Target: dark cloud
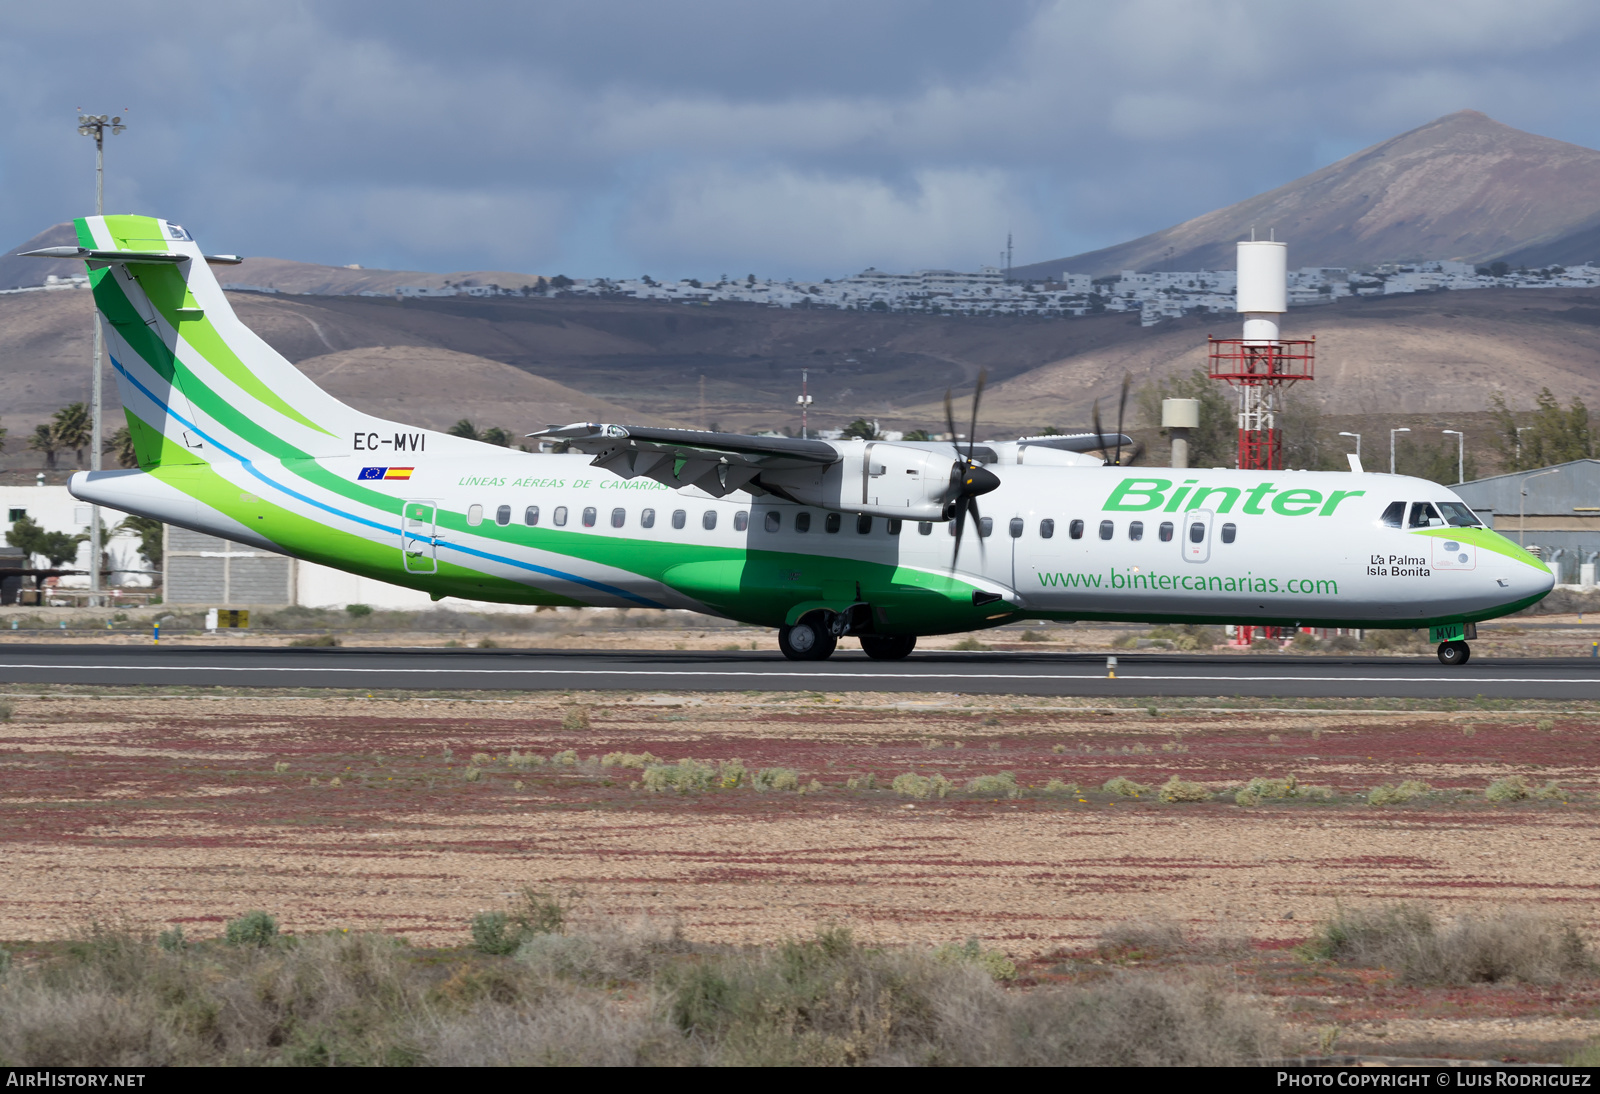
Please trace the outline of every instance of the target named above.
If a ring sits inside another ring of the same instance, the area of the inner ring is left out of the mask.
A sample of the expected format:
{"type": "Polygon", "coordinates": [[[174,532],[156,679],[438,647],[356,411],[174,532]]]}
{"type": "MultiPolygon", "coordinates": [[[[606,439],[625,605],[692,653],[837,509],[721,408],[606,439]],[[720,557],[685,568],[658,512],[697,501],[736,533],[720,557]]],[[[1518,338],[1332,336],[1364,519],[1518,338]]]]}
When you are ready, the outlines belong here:
{"type": "Polygon", "coordinates": [[[91,146],[73,131],[74,110],[127,111],[131,129],[109,145],[108,208],[156,212],[183,221],[216,248],[329,262],[434,269],[498,267],[543,272],[671,276],[739,271],[823,277],[863,266],[975,265],[993,260],[1013,229],[1020,263],[1116,243],[1285,182],[1359,148],[1459,108],[1477,108],[1511,125],[1590,146],[1600,145],[1591,59],[1600,43],[1600,9],[1571,0],[1419,2],[1359,0],[1324,6],[1232,2],[1000,3],[909,2],[512,4],[152,2],[10,9],[0,50],[0,238],[19,240],[92,206],[91,146]]]}

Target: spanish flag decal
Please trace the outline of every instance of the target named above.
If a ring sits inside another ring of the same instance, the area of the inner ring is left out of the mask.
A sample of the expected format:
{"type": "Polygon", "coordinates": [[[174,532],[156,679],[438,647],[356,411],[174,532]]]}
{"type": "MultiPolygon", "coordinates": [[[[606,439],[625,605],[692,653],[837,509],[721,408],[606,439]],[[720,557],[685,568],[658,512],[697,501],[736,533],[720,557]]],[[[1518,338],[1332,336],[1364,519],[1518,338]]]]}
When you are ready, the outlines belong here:
{"type": "Polygon", "coordinates": [[[410,480],[415,467],[363,467],[358,476],[358,481],[387,480],[410,480]]]}
{"type": "Polygon", "coordinates": [[[414,470],[414,467],[392,467],[387,469],[384,478],[387,480],[409,480],[414,470]]]}

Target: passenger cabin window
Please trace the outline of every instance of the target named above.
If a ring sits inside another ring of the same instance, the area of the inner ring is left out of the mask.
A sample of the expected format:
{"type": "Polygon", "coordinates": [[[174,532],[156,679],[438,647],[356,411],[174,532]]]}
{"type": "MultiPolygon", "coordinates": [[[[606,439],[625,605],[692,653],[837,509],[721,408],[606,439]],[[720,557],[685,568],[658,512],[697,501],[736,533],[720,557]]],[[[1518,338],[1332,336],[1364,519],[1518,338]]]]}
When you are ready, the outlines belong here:
{"type": "Polygon", "coordinates": [[[993,518],[985,517],[981,517],[978,522],[980,535],[983,537],[988,537],[992,534],[993,528],[993,518]]]}
{"type": "Polygon", "coordinates": [[[835,512],[828,513],[825,519],[825,531],[830,534],[838,533],[842,525],[842,519],[841,514],[835,512]]]}
{"type": "Polygon", "coordinates": [[[1380,523],[1385,526],[1398,529],[1402,526],[1406,508],[1406,503],[1398,501],[1389,504],[1383,512],[1380,518],[1380,523]]]}
{"type": "Polygon", "coordinates": [[[1481,522],[1467,505],[1457,502],[1442,502],[1437,504],[1447,522],[1454,527],[1476,527],[1481,526],[1481,522]]]}
{"type": "Polygon", "coordinates": [[[611,526],[614,528],[620,528],[624,527],[626,518],[625,508],[613,508],[611,515],[611,526]]]}
{"type": "Polygon", "coordinates": [[[483,521],[483,506],[480,504],[473,504],[468,507],[467,514],[467,523],[472,526],[480,525],[483,521]]]}
{"type": "Polygon", "coordinates": [[[1009,533],[1012,538],[1020,538],[1023,534],[1025,527],[1025,522],[1023,518],[1017,517],[1009,520],[1009,533]]]}
{"type": "Polygon", "coordinates": [[[1082,539],[1085,528],[1085,522],[1082,520],[1072,520],[1069,526],[1069,537],[1074,540],[1082,539]]]}
{"type": "Polygon", "coordinates": [[[931,535],[933,526],[932,522],[922,521],[917,526],[918,534],[924,536],[931,535]]]}
{"type": "Polygon", "coordinates": [[[524,517],[524,523],[528,526],[535,526],[538,524],[540,512],[538,506],[529,506],[525,508],[524,517]]]}
{"type": "Polygon", "coordinates": [[[496,515],[496,524],[502,526],[510,525],[512,509],[510,505],[502,505],[497,508],[496,515]]]}
{"type": "Polygon", "coordinates": [[[1221,528],[1221,541],[1225,544],[1230,544],[1234,543],[1236,536],[1236,525],[1232,523],[1224,523],[1221,528]]]}
{"type": "Polygon", "coordinates": [[[686,524],[686,511],[680,509],[673,512],[671,522],[673,529],[681,530],[685,528],[686,524]]]}
{"type": "Polygon", "coordinates": [[[582,522],[584,527],[593,527],[597,519],[597,509],[594,507],[584,507],[582,514],[582,522]]]}
{"type": "Polygon", "coordinates": [[[736,532],[743,532],[747,530],[748,526],[749,516],[748,511],[736,511],[734,518],[734,527],[736,532]]]}
{"type": "Polygon", "coordinates": [[[554,526],[564,527],[567,522],[568,510],[565,506],[555,507],[552,516],[554,526]]]}
{"type": "Polygon", "coordinates": [[[794,521],[794,529],[796,533],[807,533],[810,528],[812,520],[812,515],[807,511],[802,511],[796,514],[794,521]]]}
{"type": "Polygon", "coordinates": [[[1170,542],[1174,536],[1174,524],[1171,522],[1161,522],[1158,532],[1158,537],[1161,542],[1170,542]]]}
{"type": "Polygon", "coordinates": [[[1205,539],[1206,525],[1202,522],[1197,521],[1190,524],[1189,535],[1190,542],[1196,544],[1203,543],[1205,539]]]}
{"type": "Polygon", "coordinates": [[[1039,534],[1042,539],[1049,539],[1053,537],[1055,526],[1054,520],[1046,518],[1040,521],[1039,528],[1039,534]]]}
{"type": "Polygon", "coordinates": [[[887,534],[892,537],[901,535],[902,522],[900,518],[889,518],[887,524],[887,534]]]}
{"type": "Polygon", "coordinates": [[[654,508],[648,508],[641,511],[640,518],[640,524],[642,528],[648,529],[653,528],[655,521],[656,514],[654,508]]]}
{"type": "Polygon", "coordinates": [[[862,514],[857,516],[856,525],[856,529],[857,533],[862,535],[869,534],[872,528],[873,518],[870,516],[862,514]]]}
{"type": "Polygon", "coordinates": [[[1102,540],[1111,540],[1114,534],[1114,522],[1107,520],[1101,522],[1099,526],[1099,538],[1102,540]]]}
{"type": "Polygon", "coordinates": [[[1132,541],[1138,541],[1142,540],[1144,529],[1143,521],[1131,521],[1129,527],[1129,539],[1132,541]]]}
{"type": "Polygon", "coordinates": [[[769,511],[765,514],[764,523],[765,530],[769,533],[775,533],[779,531],[781,527],[781,515],[775,511],[769,511]]]}
{"type": "Polygon", "coordinates": [[[716,510],[707,510],[703,512],[702,522],[703,528],[708,531],[716,529],[718,516],[716,510]]]}
{"type": "Polygon", "coordinates": [[[1412,506],[1409,527],[1414,528],[1439,527],[1444,525],[1443,519],[1434,508],[1432,504],[1427,502],[1415,502],[1412,506]]]}

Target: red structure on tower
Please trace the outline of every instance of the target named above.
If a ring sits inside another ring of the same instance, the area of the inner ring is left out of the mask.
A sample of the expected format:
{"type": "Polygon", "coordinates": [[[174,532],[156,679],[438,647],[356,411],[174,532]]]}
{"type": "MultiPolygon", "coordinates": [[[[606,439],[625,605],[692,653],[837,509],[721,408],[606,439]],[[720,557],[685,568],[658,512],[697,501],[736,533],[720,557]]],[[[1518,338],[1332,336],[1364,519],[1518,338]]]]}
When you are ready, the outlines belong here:
{"type": "Polygon", "coordinates": [[[1244,314],[1242,339],[1209,339],[1209,377],[1230,384],[1239,394],[1237,467],[1241,469],[1282,470],[1282,441],[1276,418],[1282,409],[1283,391],[1296,382],[1313,380],[1315,339],[1283,341],[1279,336],[1280,318],[1287,309],[1287,243],[1255,240],[1238,242],[1236,311],[1244,314]]]}

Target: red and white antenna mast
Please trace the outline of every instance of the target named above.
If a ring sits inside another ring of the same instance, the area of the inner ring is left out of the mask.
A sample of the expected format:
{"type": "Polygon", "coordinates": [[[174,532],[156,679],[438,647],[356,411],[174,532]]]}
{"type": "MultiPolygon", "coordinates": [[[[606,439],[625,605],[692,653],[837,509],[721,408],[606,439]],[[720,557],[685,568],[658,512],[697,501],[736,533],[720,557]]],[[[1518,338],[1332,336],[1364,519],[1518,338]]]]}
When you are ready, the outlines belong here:
{"type": "Polygon", "coordinates": [[[1283,468],[1282,441],[1276,418],[1282,409],[1283,390],[1296,382],[1313,380],[1315,339],[1285,341],[1280,338],[1280,319],[1287,309],[1287,243],[1252,240],[1237,243],[1236,311],[1244,315],[1242,339],[1209,339],[1209,376],[1237,388],[1239,396],[1237,466],[1241,469],[1279,470],[1283,468]]]}

